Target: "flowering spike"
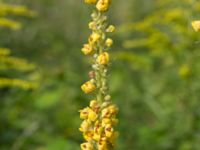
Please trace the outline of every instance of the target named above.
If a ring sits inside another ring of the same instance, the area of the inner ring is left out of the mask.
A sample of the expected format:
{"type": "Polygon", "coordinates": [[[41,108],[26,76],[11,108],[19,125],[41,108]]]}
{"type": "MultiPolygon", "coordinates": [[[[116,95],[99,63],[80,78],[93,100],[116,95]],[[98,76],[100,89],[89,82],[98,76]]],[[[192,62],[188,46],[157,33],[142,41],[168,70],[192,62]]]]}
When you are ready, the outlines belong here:
{"type": "Polygon", "coordinates": [[[115,27],[112,25],[107,26],[107,17],[104,13],[108,10],[112,0],[85,0],[85,3],[90,4],[95,4],[96,6],[95,11],[91,14],[92,20],[88,25],[92,32],[88,39],[88,43],[83,46],[82,50],[83,54],[93,56],[92,70],[88,73],[90,80],[82,85],[81,88],[83,92],[87,94],[93,93],[97,96],[92,100],[90,102],[89,107],[83,108],[85,109],[80,110],[80,117],[83,121],[79,129],[83,134],[83,138],[88,142],[81,144],[81,150],[109,150],[113,149],[118,133],[114,130],[114,126],[118,124],[118,120],[116,117],[118,110],[117,106],[112,103],[110,94],[109,94],[107,82],[107,74],[108,68],[110,61],[110,56],[108,52],[114,41],[110,38],[107,38],[106,33],[110,33],[115,31],[115,27]]]}

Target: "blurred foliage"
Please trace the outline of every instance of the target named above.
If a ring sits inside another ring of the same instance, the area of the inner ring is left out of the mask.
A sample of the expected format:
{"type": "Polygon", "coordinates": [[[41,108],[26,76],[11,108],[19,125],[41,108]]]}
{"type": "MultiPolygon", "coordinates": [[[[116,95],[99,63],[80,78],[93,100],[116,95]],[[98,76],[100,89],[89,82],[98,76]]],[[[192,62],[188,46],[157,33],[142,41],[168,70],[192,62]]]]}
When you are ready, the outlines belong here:
{"type": "MultiPolygon", "coordinates": [[[[31,64],[27,62],[27,60],[11,56],[11,50],[7,48],[0,48],[0,88],[11,87],[19,87],[25,89],[32,89],[37,87],[37,84],[29,81],[24,80],[25,78],[29,78],[29,80],[34,79],[35,72],[33,72],[36,68],[34,64],[31,64]],[[17,74],[13,71],[15,70],[21,72],[32,72],[31,76],[30,74],[25,76],[21,79],[16,78],[17,74]]],[[[1,33],[3,29],[9,28],[15,30],[16,30],[20,29],[21,25],[21,23],[17,21],[15,21],[8,16],[10,16],[14,15],[15,16],[26,16],[31,17],[35,15],[35,12],[29,10],[24,6],[17,6],[9,4],[6,4],[1,2],[0,5],[0,31],[1,33]]]]}
{"type": "MultiPolygon", "coordinates": [[[[200,150],[200,121],[199,100],[200,94],[199,76],[200,72],[199,51],[200,34],[193,31],[190,24],[193,19],[199,19],[200,3],[196,0],[146,0],[128,0],[124,1],[118,0],[113,2],[112,10],[109,15],[112,24],[117,25],[117,32],[114,36],[115,46],[112,51],[113,64],[110,68],[110,87],[113,99],[118,105],[120,109],[119,117],[120,121],[118,128],[120,135],[116,150],[200,150]]],[[[80,86],[86,77],[89,70],[89,63],[86,58],[82,57],[80,50],[90,32],[87,28],[90,11],[82,2],[71,0],[36,0],[32,1],[22,0],[0,0],[0,42],[1,46],[0,53],[0,74],[2,79],[9,79],[22,80],[26,83],[40,78],[41,83],[40,87],[34,90],[23,90],[17,85],[10,87],[10,85],[0,89],[0,150],[80,150],[79,145],[83,140],[78,130],[80,122],[78,110],[88,105],[89,101],[81,91],[80,86]],[[28,60],[36,64],[28,63],[28,60]],[[23,24],[23,29],[19,29],[23,24]]]]}
{"type": "MultiPolygon", "coordinates": [[[[138,100],[141,100],[146,110],[140,113],[136,112],[139,117],[143,118],[143,121],[134,120],[133,130],[134,134],[129,138],[133,140],[134,149],[151,150],[166,150],[196,150],[200,148],[199,142],[200,138],[200,127],[199,96],[200,87],[197,83],[199,82],[199,69],[200,65],[199,60],[200,56],[199,47],[199,34],[193,31],[190,24],[193,17],[199,17],[198,15],[200,11],[200,2],[193,0],[176,1],[172,0],[161,1],[163,0],[157,0],[153,9],[146,15],[140,19],[131,23],[125,24],[120,27],[118,35],[128,35],[122,45],[125,50],[118,51],[114,54],[118,59],[122,60],[129,65],[135,79],[140,86],[135,88],[134,91],[136,90],[142,95],[139,95],[137,101],[135,93],[133,95],[136,104],[140,102],[138,100]]],[[[128,149],[132,149],[131,145],[128,149]]]]}

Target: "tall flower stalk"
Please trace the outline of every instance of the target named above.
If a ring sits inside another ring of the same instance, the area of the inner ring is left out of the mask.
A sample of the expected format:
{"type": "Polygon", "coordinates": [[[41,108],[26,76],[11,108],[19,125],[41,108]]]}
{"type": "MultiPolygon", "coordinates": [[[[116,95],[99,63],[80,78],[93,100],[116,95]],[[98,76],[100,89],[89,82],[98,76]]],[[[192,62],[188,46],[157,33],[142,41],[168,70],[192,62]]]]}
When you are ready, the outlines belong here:
{"type": "Polygon", "coordinates": [[[83,54],[92,57],[92,68],[90,72],[89,71],[89,76],[90,80],[85,83],[81,86],[82,91],[87,94],[93,94],[94,96],[93,100],[91,100],[89,106],[81,110],[80,111],[80,117],[83,121],[79,129],[83,133],[83,137],[87,141],[81,144],[81,150],[109,150],[113,149],[115,144],[115,140],[118,136],[118,132],[114,131],[114,126],[118,123],[118,119],[115,118],[118,112],[118,109],[116,105],[112,103],[107,82],[108,67],[110,63],[110,56],[108,52],[110,48],[113,43],[112,39],[107,37],[107,33],[114,32],[115,28],[113,25],[108,25],[106,13],[110,6],[112,0],[85,0],[85,4],[90,4],[95,7],[94,11],[91,15],[92,20],[89,24],[89,28],[93,31],[92,32],[88,39],[88,43],[83,46],[82,50],[83,54]]]}

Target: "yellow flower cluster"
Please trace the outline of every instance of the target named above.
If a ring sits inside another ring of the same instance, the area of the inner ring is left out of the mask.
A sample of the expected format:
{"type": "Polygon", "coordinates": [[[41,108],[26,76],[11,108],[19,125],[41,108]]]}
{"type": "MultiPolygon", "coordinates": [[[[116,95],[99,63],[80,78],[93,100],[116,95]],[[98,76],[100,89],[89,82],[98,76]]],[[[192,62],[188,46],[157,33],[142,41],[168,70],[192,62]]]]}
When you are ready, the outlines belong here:
{"type": "Polygon", "coordinates": [[[81,144],[81,149],[84,150],[95,150],[96,148],[99,150],[108,150],[112,147],[114,146],[114,142],[117,136],[118,136],[118,132],[114,131],[113,126],[117,124],[118,120],[116,119],[116,115],[118,111],[118,109],[115,105],[111,104],[106,106],[107,107],[102,107],[102,105],[95,100],[90,101],[90,107],[87,107],[80,111],[80,118],[84,120],[81,125],[82,126],[78,129],[83,133],[84,139],[88,142],[81,144]]]}
{"type": "Polygon", "coordinates": [[[113,149],[115,140],[119,133],[114,130],[114,126],[118,123],[118,119],[115,118],[118,112],[118,108],[111,102],[111,98],[108,91],[107,80],[107,74],[108,66],[110,62],[110,57],[108,51],[112,45],[114,41],[110,38],[106,38],[106,33],[110,33],[115,31],[115,27],[112,25],[107,26],[107,16],[105,16],[103,12],[107,11],[110,5],[111,0],[85,0],[85,3],[90,4],[96,4],[96,9],[92,15],[92,21],[88,25],[92,32],[88,39],[88,43],[83,45],[82,51],[84,55],[88,55],[92,56],[93,60],[92,69],[89,73],[90,80],[84,83],[81,87],[82,91],[87,94],[91,93],[95,93],[96,98],[90,102],[90,106],[85,108],[80,111],[80,117],[83,121],[79,129],[83,134],[83,136],[86,142],[81,144],[81,150],[109,150],[113,149]]]}
{"type": "Polygon", "coordinates": [[[11,52],[10,49],[6,48],[0,48],[0,58],[2,56],[6,56],[10,55],[11,52]]]}
{"type": "Polygon", "coordinates": [[[113,0],[85,0],[85,3],[90,4],[96,4],[96,8],[100,11],[102,12],[107,11],[112,1],[113,0]]]}
{"type": "Polygon", "coordinates": [[[32,17],[36,16],[36,12],[30,10],[25,6],[12,5],[4,3],[1,3],[0,1],[0,16],[5,16],[9,14],[17,15],[21,16],[25,16],[32,17]]]}
{"type": "Polygon", "coordinates": [[[19,79],[12,79],[4,78],[0,78],[0,88],[9,87],[16,87],[21,88],[25,90],[35,89],[38,88],[39,85],[37,83],[33,82],[26,81],[19,79]]]}
{"type": "Polygon", "coordinates": [[[20,23],[6,18],[0,18],[0,27],[5,27],[10,28],[14,30],[16,30],[20,29],[21,25],[20,23]]]}

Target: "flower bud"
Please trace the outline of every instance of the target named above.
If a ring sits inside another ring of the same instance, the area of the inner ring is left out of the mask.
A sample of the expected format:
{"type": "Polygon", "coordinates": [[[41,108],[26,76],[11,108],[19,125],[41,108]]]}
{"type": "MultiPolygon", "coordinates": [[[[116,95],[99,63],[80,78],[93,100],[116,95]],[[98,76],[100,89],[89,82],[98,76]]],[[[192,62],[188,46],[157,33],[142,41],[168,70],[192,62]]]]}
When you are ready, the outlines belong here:
{"type": "Polygon", "coordinates": [[[106,32],[110,32],[111,33],[115,31],[115,26],[111,25],[106,29],[106,32]]]}
{"type": "Polygon", "coordinates": [[[90,71],[88,74],[88,75],[91,79],[95,78],[95,72],[94,71],[90,71]]]}
{"type": "Polygon", "coordinates": [[[108,10],[109,6],[111,2],[111,0],[99,0],[97,3],[96,7],[98,10],[103,12],[108,10]]]}
{"type": "Polygon", "coordinates": [[[110,47],[113,43],[113,40],[109,38],[108,38],[105,43],[106,45],[106,46],[110,47]]]}

